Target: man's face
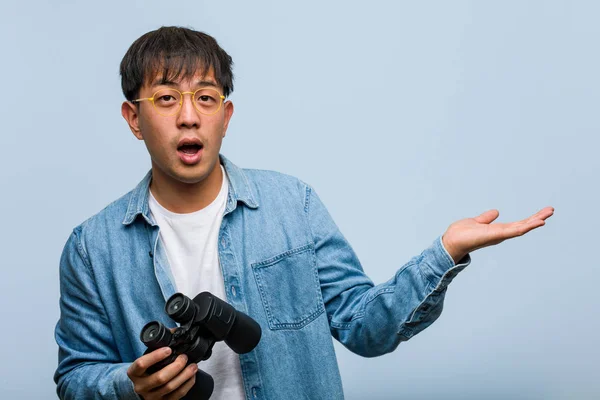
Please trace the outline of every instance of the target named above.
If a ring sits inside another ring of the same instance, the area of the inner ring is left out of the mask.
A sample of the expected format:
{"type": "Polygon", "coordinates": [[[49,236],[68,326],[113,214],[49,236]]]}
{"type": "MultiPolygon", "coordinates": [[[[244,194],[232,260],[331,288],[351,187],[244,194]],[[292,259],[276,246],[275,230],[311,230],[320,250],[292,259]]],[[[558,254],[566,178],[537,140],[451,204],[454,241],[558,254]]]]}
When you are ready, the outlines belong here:
{"type": "MultiPolygon", "coordinates": [[[[141,101],[137,108],[131,102],[124,102],[122,109],[123,115],[128,122],[132,131],[137,138],[144,141],[152,160],[153,173],[156,178],[191,184],[202,182],[214,171],[219,162],[219,153],[233,110],[233,104],[227,100],[214,115],[203,115],[194,107],[191,95],[184,94],[182,107],[177,114],[169,116],[160,115],[150,101],[141,101]]],[[[211,69],[207,74],[197,73],[192,79],[175,82],[163,82],[158,78],[151,80],[141,88],[139,98],[151,98],[157,90],[172,88],[184,92],[192,92],[203,87],[215,89],[222,93],[222,89],[217,84],[211,69]]]]}

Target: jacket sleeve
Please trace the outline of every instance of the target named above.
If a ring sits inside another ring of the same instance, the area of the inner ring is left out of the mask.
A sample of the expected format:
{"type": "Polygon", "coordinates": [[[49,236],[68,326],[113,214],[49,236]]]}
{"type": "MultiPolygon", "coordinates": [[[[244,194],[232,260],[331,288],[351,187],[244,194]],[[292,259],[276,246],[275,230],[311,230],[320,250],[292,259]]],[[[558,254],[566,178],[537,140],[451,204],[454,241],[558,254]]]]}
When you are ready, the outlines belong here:
{"type": "Polygon", "coordinates": [[[133,389],[133,384],[126,374],[130,363],[122,363],[116,349],[115,342],[101,299],[98,294],[94,276],[88,259],[79,237],[80,231],[76,228],[69,238],[63,250],[60,261],[60,317],[55,329],[55,338],[59,348],[57,369],[54,375],[54,380],[57,385],[57,393],[60,399],[127,399],[138,400],[139,398],[133,389]]]}
{"type": "Polygon", "coordinates": [[[456,266],[442,244],[441,236],[436,239],[430,247],[398,269],[393,278],[383,284],[375,285],[365,274],[355,253],[338,228],[323,204],[313,189],[307,185],[305,197],[307,214],[315,249],[320,285],[332,335],[351,351],[362,356],[373,357],[388,353],[394,350],[402,341],[406,341],[432,324],[441,314],[447,286],[458,273],[470,263],[470,255],[465,256],[456,266]]]}

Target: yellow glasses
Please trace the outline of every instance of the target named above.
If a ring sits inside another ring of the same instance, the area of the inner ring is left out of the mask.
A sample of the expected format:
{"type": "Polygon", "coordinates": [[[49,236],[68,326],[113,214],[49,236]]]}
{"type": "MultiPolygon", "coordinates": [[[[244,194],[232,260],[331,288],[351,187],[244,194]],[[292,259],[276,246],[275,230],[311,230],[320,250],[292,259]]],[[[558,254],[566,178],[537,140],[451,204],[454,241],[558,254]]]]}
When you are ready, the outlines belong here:
{"type": "Polygon", "coordinates": [[[192,102],[197,111],[205,115],[212,115],[218,112],[222,104],[225,97],[215,89],[207,88],[200,88],[193,92],[181,92],[175,89],[162,89],[156,92],[149,98],[142,98],[131,101],[134,103],[138,103],[142,101],[150,101],[158,114],[165,116],[171,116],[177,114],[181,109],[183,102],[183,95],[190,94],[192,98],[192,102]]]}

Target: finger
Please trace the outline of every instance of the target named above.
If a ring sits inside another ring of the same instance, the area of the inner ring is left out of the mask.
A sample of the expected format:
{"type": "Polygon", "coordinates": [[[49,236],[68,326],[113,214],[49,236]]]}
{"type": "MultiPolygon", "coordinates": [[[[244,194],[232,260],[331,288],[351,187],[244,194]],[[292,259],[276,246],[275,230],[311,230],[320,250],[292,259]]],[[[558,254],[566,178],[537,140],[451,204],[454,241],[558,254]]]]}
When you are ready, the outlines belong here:
{"type": "Polygon", "coordinates": [[[150,390],[157,388],[166,384],[178,375],[185,367],[187,363],[187,356],[183,354],[184,355],[180,355],[170,364],[158,371],[148,377],[148,384],[147,388],[150,390]]]}
{"type": "Polygon", "coordinates": [[[512,224],[520,224],[529,226],[532,224],[537,225],[541,221],[546,219],[553,215],[554,211],[554,207],[546,207],[541,210],[527,218],[522,220],[511,223],[512,224]]]}
{"type": "Polygon", "coordinates": [[[521,236],[541,226],[545,225],[545,221],[540,219],[536,219],[528,222],[522,221],[506,224],[497,224],[491,225],[497,229],[497,237],[503,240],[521,236]]]}
{"type": "Polygon", "coordinates": [[[176,376],[164,385],[155,389],[157,390],[152,392],[158,394],[156,395],[164,396],[175,391],[187,382],[193,377],[195,377],[196,372],[198,371],[198,367],[196,363],[192,363],[185,368],[176,376]]]}
{"type": "Polygon", "coordinates": [[[499,214],[499,210],[491,209],[493,210],[489,210],[474,218],[475,221],[479,223],[489,224],[493,221],[498,218],[499,214]]]}
{"type": "Polygon", "coordinates": [[[539,220],[534,220],[524,225],[516,230],[516,232],[515,236],[521,236],[529,232],[534,229],[538,228],[544,225],[545,225],[545,221],[541,219],[537,219],[539,220]]]}
{"type": "MultiPolygon", "coordinates": [[[[175,391],[171,393],[163,399],[168,400],[178,400],[185,396],[192,388],[194,386],[195,382],[195,371],[193,376],[189,379],[175,391]]],[[[197,366],[196,369],[197,371],[197,366]]]]}
{"type": "Polygon", "coordinates": [[[553,215],[554,211],[554,207],[546,207],[544,208],[525,220],[527,222],[531,222],[531,221],[539,219],[544,220],[548,218],[553,215]]]}
{"type": "Polygon", "coordinates": [[[128,369],[127,373],[129,377],[141,377],[145,375],[147,368],[166,358],[170,355],[172,350],[168,347],[163,347],[140,357],[133,362],[128,369]]]}

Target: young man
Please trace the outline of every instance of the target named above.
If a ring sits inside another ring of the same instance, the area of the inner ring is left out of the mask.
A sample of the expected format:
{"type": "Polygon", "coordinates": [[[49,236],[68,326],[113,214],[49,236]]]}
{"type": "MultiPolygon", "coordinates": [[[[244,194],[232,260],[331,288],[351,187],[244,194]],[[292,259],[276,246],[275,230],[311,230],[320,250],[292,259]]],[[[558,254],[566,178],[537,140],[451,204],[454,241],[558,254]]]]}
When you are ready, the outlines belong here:
{"type": "Polygon", "coordinates": [[[219,153],[235,106],[227,98],[233,89],[232,60],[211,36],[185,28],[165,27],[141,36],[130,48],[121,62],[122,89],[127,100],[122,104],[122,114],[136,138],[144,141],[150,155],[152,169],[136,188],[75,228],[67,241],[60,261],[61,311],[55,334],[59,349],[59,362],[55,378],[60,399],[179,399],[195,384],[196,364],[187,365],[183,356],[152,375],[146,370],[170,354],[163,348],[142,356],[146,349],[139,336],[142,327],[152,319],[176,327],[164,312],[165,300],[178,291],[190,297],[207,290],[256,320],[262,328],[262,339],[254,350],[240,356],[218,341],[211,357],[198,366],[215,379],[214,399],[335,399],[344,397],[331,336],[355,353],[368,357],[386,354],[430,325],[440,315],[447,286],[456,275],[470,263],[470,251],[496,244],[541,226],[554,211],[550,206],[522,221],[505,224],[491,224],[498,216],[496,209],[453,224],[423,252],[398,269],[390,281],[375,287],[312,187],[298,179],[272,171],[241,169],[219,153]]]}

